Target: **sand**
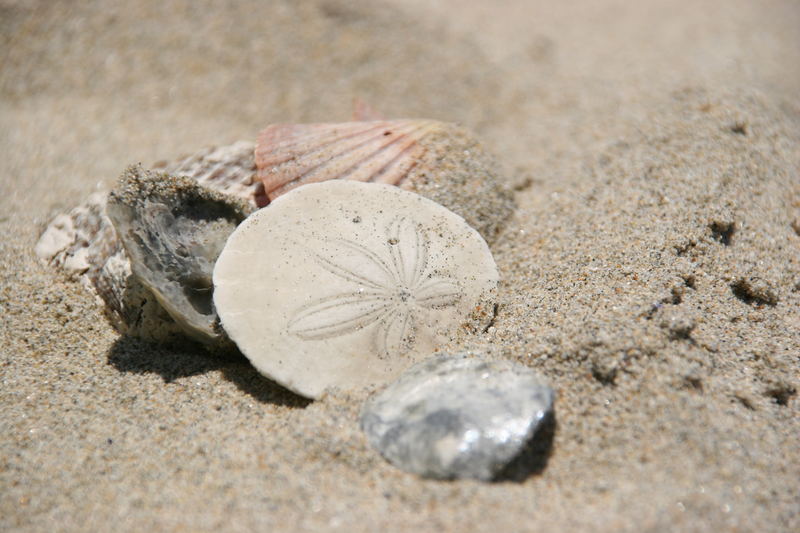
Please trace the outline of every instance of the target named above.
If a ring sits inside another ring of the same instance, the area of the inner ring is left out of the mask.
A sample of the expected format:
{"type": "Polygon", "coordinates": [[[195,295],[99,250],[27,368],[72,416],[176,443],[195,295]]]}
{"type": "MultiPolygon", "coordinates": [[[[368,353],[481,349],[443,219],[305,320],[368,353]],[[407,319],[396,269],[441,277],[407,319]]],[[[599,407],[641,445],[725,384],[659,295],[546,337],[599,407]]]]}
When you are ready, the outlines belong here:
{"type": "Polygon", "coordinates": [[[0,529],[20,531],[377,531],[795,531],[800,529],[800,164],[800,9],[793,1],[667,1],[634,3],[613,1],[464,3],[452,0],[217,2],[75,2],[3,0],[0,4],[0,306],[0,529]],[[356,97],[391,117],[420,116],[458,122],[479,133],[516,185],[518,209],[492,247],[502,276],[499,315],[484,336],[460,339],[458,346],[521,362],[539,370],[557,390],[555,419],[544,442],[497,483],[425,481],[391,467],[371,449],[355,423],[365,393],[331,394],[311,404],[264,379],[243,360],[214,358],[196,349],[169,349],[118,336],[83,287],[39,263],[31,248],[51,217],[112,184],[127,164],[172,158],[207,145],[254,139],[259,128],[270,122],[348,120],[356,97]]]}

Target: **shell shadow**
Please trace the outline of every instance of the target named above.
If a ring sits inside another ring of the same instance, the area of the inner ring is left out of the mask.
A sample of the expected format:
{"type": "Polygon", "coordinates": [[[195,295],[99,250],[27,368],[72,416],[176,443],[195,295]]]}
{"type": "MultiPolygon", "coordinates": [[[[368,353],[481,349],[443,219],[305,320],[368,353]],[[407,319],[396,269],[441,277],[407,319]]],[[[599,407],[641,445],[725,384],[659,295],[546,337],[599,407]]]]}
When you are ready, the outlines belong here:
{"type": "Polygon", "coordinates": [[[167,384],[177,379],[219,370],[225,379],[231,382],[240,390],[261,403],[300,408],[308,406],[313,401],[296,394],[259,374],[239,351],[227,354],[211,354],[200,345],[189,341],[176,345],[165,346],[148,342],[134,337],[122,336],[114,342],[108,353],[107,360],[109,364],[121,372],[141,374],[157,373],[167,384]]]}
{"type": "Polygon", "coordinates": [[[552,447],[557,425],[554,411],[550,411],[543,420],[540,427],[518,455],[497,474],[493,481],[498,482],[513,482],[522,483],[531,476],[541,474],[546,467],[552,452],[552,447]]]}

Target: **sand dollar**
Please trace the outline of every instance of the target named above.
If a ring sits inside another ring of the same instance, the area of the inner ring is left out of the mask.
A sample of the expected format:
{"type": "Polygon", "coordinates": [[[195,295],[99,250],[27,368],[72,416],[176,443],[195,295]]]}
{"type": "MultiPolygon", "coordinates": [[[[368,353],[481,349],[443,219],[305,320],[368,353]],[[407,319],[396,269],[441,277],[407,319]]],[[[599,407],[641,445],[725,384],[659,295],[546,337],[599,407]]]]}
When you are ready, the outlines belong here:
{"type": "Polygon", "coordinates": [[[229,238],[214,268],[214,302],[226,332],[261,373],[304,396],[317,397],[328,387],[352,389],[389,380],[465,328],[480,328],[491,318],[498,279],[497,267],[483,238],[459,216],[431,200],[393,186],[371,183],[331,181],[296,188],[246,219],[229,238]]]}

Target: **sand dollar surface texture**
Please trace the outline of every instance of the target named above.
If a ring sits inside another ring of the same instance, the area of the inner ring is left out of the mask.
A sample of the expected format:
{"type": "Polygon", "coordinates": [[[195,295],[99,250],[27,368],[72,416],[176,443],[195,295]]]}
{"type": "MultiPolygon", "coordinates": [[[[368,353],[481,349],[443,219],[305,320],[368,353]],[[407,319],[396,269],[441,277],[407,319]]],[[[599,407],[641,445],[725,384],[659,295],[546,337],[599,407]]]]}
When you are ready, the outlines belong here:
{"type": "Polygon", "coordinates": [[[318,397],[328,386],[350,389],[387,381],[458,333],[459,328],[481,328],[491,317],[498,278],[497,268],[484,239],[459,216],[430,200],[389,185],[341,181],[306,185],[286,194],[246,219],[229,238],[214,268],[214,301],[225,330],[260,372],[296,392],[309,397],[318,397]]]}

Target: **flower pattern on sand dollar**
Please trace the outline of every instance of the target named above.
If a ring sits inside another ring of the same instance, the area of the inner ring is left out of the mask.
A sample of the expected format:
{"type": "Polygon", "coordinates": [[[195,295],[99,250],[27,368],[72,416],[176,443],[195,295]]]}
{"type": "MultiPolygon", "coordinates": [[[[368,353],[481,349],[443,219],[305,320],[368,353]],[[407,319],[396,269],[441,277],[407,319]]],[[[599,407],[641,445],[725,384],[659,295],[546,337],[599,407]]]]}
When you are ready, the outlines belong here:
{"type": "Polygon", "coordinates": [[[316,263],[332,274],[354,285],[352,290],[316,299],[296,310],[288,324],[288,333],[305,340],[322,340],[345,335],[371,327],[375,345],[380,355],[389,356],[405,352],[413,346],[420,323],[419,317],[430,310],[441,309],[455,305],[461,297],[461,289],[455,280],[431,270],[429,263],[430,242],[422,227],[404,217],[397,217],[387,226],[385,244],[389,254],[379,254],[357,242],[341,238],[327,243],[327,254],[311,252],[316,263]]]}

